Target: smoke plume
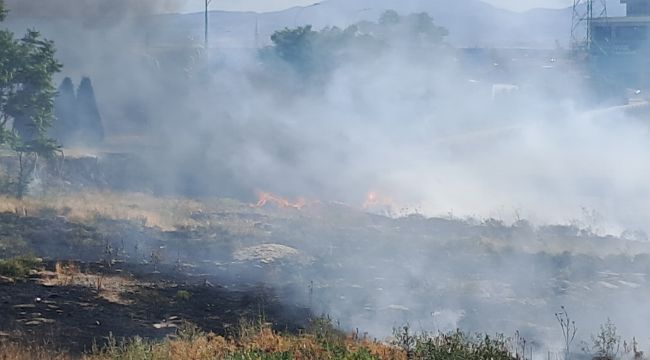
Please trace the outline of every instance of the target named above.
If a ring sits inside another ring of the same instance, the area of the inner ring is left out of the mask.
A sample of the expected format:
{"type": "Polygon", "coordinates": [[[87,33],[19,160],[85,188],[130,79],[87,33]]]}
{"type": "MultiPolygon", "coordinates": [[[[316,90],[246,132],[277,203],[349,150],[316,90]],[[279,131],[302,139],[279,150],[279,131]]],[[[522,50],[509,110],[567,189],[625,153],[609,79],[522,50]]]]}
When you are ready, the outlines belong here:
{"type": "MultiPolygon", "coordinates": [[[[648,232],[650,174],[648,126],[621,108],[608,108],[596,101],[583,67],[565,59],[561,49],[523,53],[488,51],[478,54],[444,45],[422,49],[413,46],[413,39],[396,37],[385,51],[373,53],[373,44],[342,49],[344,59],[322,76],[309,77],[284,62],[267,62],[253,46],[201,48],[201,19],[195,16],[165,23],[162,19],[121,22],[122,18],[173,10],[174,3],[161,1],[12,0],[8,4],[14,14],[38,17],[62,16],[83,18],[86,24],[107,24],[109,30],[75,31],[45,22],[44,33],[59,44],[66,76],[91,76],[110,140],[98,152],[135,152],[147,164],[140,169],[155,180],[154,192],[202,197],[221,196],[252,202],[259,191],[361,207],[370,192],[390,208],[390,215],[442,216],[476,248],[460,249],[443,234],[438,238],[409,237],[409,217],[398,221],[376,220],[377,238],[383,227],[399,228],[405,236],[384,239],[379,247],[369,238],[367,248],[344,249],[359,257],[335,269],[317,269],[303,275],[335,283],[346,280],[347,288],[316,288],[319,308],[376,333],[408,320],[423,319],[424,327],[450,328],[477,324],[466,319],[497,319],[502,315],[544,324],[547,333],[554,322],[541,320],[565,303],[577,306],[589,301],[578,316],[588,322],[604,312],[624,317],[627,309],[640,315],[624,326],[627,332],[641,331],[647,310],[637,304],[641,295],[616,303],[607,291],[579,298],[599,286],[596,280],[571,293],[564,286],[574,280],[566,269],[592,274],[610,264],[598,257],[567,258],[574,244],[562,243],[564,254],[555,254],[551,239],[558,238],[543,225],[564,224],[572,239],[583,229],[599,241],[613,235],[648,232]],[[475,224],[494,224],[507,238],[527,241],[535,255],[474,250],[497,236],[475,224]],[[529,219],[531,226],[508,228],[512,224],[521,225],[523,219],[529,219]],[[119,142],[126,135],[138,134],[135,141],[119,142]],[[545,281],[555,279],[551,291],[545,281]]],[[[303,246],[323,257],[323,244],[346,246],[348,238],[358,240],[351,225],[351,234],[341,240],[326,234],[303,246]]],[[[619,241],[615,259],[622,269],[638,254],[619,241]]],[[[250,21],[250,38],[255,36],[255,18],[243,16],[237,21],[250,21]]],[[[509,330],[494,322],[488,330],[509,330]]],[[[624,288],[629,281],[615,285],[624,288]]]]}
{"type": "Polygon", "coordinates": [[[72,18],[80,20],[88,27],[101,27],[112,26],[128,17],[148,15],[174,11],[180,8],[182,2],[178,0],[7,0],[6,5],[11,12],[12,16],[21,17],[52,18],[72,18]]]}

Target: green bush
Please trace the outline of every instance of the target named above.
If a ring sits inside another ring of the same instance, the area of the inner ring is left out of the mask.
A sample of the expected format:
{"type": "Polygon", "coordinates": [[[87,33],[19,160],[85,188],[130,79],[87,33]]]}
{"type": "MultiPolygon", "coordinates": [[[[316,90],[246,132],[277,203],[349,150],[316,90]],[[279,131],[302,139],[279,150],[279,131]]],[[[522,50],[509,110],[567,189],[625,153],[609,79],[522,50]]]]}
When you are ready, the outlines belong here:
{"type": "Polygon", "coordinates": [[[509,348],[507,339],[503,336],[499,335],[493,337],[478,334],[474,335],[469,335],[458,330],[454,332],[432,336],[425,333],[421,334],[416,334],[410,333],[410,327],[406,326],[394,331],[394,345],[399,347],[404,350],[409,359],[428,360],[438,359],[443,360],[461,359],[466,360],[514,360],[517,358],[509,348]]]}
{"type": "Polygon", "coordinates": [[[189,291],[183,290],[178,290],[175,296],[176,300],[186,302],[190,300],[192,295],[189,291]]]}
{"type": "Polygon", "coordinates": [[[27,256],[23,257],[19,257],[5,260],[0,260],[0,276],[3,276],[18,280],[24,279],[28,276],[30,271],[39,267],[42,261],[42,260],[34,257],[27,256]]]}
{"type": "Polygon", "coordinates": [[[153,360],[157,359],[155,352],[155,343],[136,337],[128,341],[124,341],[119,344],[112,334],[109,334],[108,343],[104,348],[98,350],[97,346],[93,346],[93,352],[99,355],[101,359],[122,360],[153,360]]]}

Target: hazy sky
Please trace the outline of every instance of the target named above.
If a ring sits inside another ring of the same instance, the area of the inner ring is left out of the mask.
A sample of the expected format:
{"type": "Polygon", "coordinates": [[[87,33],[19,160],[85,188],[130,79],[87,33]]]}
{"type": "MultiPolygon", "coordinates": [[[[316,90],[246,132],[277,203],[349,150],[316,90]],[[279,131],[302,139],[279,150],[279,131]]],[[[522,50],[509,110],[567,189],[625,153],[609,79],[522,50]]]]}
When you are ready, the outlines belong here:
{"type": "Polygon", "coordinates": [[[541,7],[550,8],[566,7],[572,5],[572,0],[484,0],[484,1],[492,4],[499,7],[506,8],[512,10],[518,11],[527,10],[531,8],[541,7]]]}
{"type": "MultiPolygon", "coordinates": [[[[211,9],[232,10],[271,11],[280,10],[295,6],[303,6],[313,4],[316,0],[214,0],[211,9]]],[[[518,11],[525,10],[536,7],[562,7],[571,5],[572,0],[483,0],[496,6],[518,11]]],[[[186,5],[185,11],[199,11],[201,8],[202,1],[198,0],[187,0],[187,3],[196,3],[196,5],[192,4],[186,5]]]]}

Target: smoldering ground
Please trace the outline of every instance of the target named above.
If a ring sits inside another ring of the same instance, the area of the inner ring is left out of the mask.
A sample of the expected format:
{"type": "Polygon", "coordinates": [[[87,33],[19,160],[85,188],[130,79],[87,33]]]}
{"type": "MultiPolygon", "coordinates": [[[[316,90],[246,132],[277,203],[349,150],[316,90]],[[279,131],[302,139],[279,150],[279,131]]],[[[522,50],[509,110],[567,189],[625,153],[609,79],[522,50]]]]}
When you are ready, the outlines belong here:
{"type": "MultiPolygon", "coordinates": [[[[399,39],[377,56],[351,56],[321,78],[311,79],[282,63],[269,65],[260,59],[257,51],[214,50],[207,55],[193,46],[201,40],[133,18],[79,34],[50,22],[42,31],[59,44],[68,75],[89,74],[95,81],[99,105],[108,128],[115,138],[138,131],[138,142],[119,149],[137,149],[156,181],[156,191],[196,196],[229,196],[251,201],[258,189],[287,196],[360,205],[371,191],[390,199],[395,211],[405,208],[432,216],[442,215],[459,223],[456,234],[473,225],[458,218],[493,219],[507,223],[529,218],[534,225],[570,224],[597,234],[619,234],[626,230],[646,230],[650,168],[645,158],[649,141],[647,124],[618,112],[592,112],[600,105],[590,100],[592,93],[579,68],[555,62],[549,56],[518,70],[504,68],[508,62],[490,62],[483,73],[464,64],[461,53],[444,44],[422,51],[399,45],[410,41],[399,39]],[[153,35],[188,41],[170,53],[146,42],[153,35]],[[495,93],[495,83],[502,81],[514,86],[511,92],[495,93]]],[[[543,243],[536,256],[524,253],[484,255],[472,247],[438,246],[404,235],[385,239],[380,248],[368,243],[339,267],[305,270],[315,281],[311,300],[316,308],[382,336],[389,326],[417,320],[423,329],[466,327],[478,330],[509,331],[521,319],[543,323],[544,334],[552,332],[553,312],[561,305],[579,306],[583,300],[590,303],[576,315],[590,326],[608,315],[628,321],[619,325],[626,334],[645,335],[641,321],[647,314],[634,295],[624,291],[619,299],[594,285],[603,279],[593,277],[583,283],[558,269],[557,258],[545,255],[543,243]],[[568,299],[540,285],[550,279],[589,287],[568,299]],[[498,322],[500,316],[509,312],[514,321],[498,322]]],[[[585,269],[607,269],[611,264],[594,257],[585,269]]],[[[545,239],[537,230],[513,238],[525,241],[545,239]]],[[[409,231],[408,219],[383,224],[409,231]]],[[[559,259],[582,269],[578,259],[559,259]]],[[[624,270],[628,263],[622,260],[615,268],[624,270]]]]}
{"type": "MultiPolygon", "coordinates": [[[[571,99],[536,93],[535,82],[547,82],[549,77],[563,76],[560,72],[541,75],[527,88],[512,96],[512,105],[494,105],[488,84],[475,85],[454,62],[416,63],[395,54],[361,64],[347,64],[335,72],[325,85],[314,93],[308,88],[300,94],[281,92],[272,87],[261,88],[250,79],[236,79],[217,71],[213,83],[225,82],[227,89],[215,89],[214,97],[201,93],[189,95],[185,107],[194,114],[189,127],[167,122],[158,129],[169,135],[166,140],[176,144],[169,161],[185,153],[179,163],[194,159],[198,152],[205,161],[216,163],[213,169],[230,173],[234,182],[244,185],[242,190],[264,189],[290,197],[303,197],[360,204],[370,190],[395,200],[393,206],[419,209],[429,215],[452,214],[511,221],[516,217],[532,219],[537,223],[579,223],[617,234],[624,230],[645,229],[645,198],[648,169],[643,160],[648,132],[644,124],[619,113],[601,115],[588,113],[571,99]],[[585,211],[599,218],[585,219],[585,211]],[[195,128],[201,129],[201,137],[191,131],[195,128]],[[176,141],[181,136],[188,141],[176,141]]],[[[219,176],[207,175],[199,180],[207,188],[219,189],[219,176]]]]}

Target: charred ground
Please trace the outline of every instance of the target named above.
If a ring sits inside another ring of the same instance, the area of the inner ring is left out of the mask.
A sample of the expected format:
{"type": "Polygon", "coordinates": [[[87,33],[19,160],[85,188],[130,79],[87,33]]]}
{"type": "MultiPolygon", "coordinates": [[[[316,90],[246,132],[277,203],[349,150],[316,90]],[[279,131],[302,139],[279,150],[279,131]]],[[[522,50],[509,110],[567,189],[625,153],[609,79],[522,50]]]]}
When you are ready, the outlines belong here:
{"type": "Polygon", "coordinates": [[[319,314],[328,313],[346,330],[357,328],[379,338],[389,335],[394,327],[409,323],[425,329],[465,329],[492,333],[519,330],[530,338],[553,339],[557,331],[552,313],[562,305],[570,307],[582,323],[594,328],[610,315],[625,319],[625,312],[610,306],[623,299],[642,308],[640,294],[648,292],[648,244],[640,239],[601,236],[590,230],[571,225],[535,227],[523,220],[509,226],[500,221],[425,217],[416,215],[394,218],[376,215],[341,204],[316,203],[297,209],[268,204],[262,207],[230,200],[213,199],[200,202],[178,198],[159,198],[148,195],[99,192],[58,194],[56,202],[45,196],[18,201],[5,198],[0,216],[0,248],[5,259],[28,255],[44,259],[24,279],[5,277],[0,287],[2,336],[17,340],[49,343],[77,352],[88,350],[94,343],[103,344],[111,335],[117,338],[139,336],[151,339],[166,337],[185,321],[224,336],[243,319],[263,319],[279,331],[300,332],[319,314]]]}

